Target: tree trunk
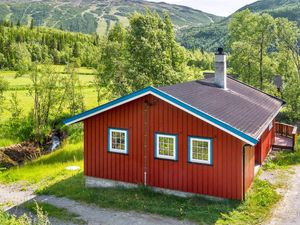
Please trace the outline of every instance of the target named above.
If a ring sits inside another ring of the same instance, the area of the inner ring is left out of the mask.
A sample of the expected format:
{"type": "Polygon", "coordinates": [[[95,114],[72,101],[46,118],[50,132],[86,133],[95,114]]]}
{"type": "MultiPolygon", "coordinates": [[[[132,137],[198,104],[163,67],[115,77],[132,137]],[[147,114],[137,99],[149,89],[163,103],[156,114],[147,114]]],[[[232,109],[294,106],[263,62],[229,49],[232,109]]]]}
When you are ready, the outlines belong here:
{"type": "Polygon", "coordinates": [[[260,78],[260,90],[263,90],[263,37],[262,35],[262,40],[260,46],[260,61],[259,59],[260,67],[260,72],[259,70],[260,78]]]}

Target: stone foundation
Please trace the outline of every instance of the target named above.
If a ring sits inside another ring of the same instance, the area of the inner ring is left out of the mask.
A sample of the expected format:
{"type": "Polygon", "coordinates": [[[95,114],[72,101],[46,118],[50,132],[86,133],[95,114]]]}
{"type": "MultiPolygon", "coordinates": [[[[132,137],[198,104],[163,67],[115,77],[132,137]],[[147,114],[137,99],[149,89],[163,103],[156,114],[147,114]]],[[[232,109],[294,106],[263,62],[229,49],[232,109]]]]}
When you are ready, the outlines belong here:
{"type": "MultiPolygon", "coordinates": [[[[106,188],[122,187],[129,188],[136,188],[140,185],[125,182],[112,180],[87,176],[85,176],[85,183],[86,187],[91,187],[95,188],[99,187],[106,188]]],[[[205,195],[203,195],[191,193],[179,191],[168,189],[155,187],[151,187],[151,189],[155,192],[161,193],[163,194],[172,195],[180,197],[188,197],[199,196],[207,198],[207,199],[220,201],[225,200],[225,199],[217,197],[205,195]]]]}

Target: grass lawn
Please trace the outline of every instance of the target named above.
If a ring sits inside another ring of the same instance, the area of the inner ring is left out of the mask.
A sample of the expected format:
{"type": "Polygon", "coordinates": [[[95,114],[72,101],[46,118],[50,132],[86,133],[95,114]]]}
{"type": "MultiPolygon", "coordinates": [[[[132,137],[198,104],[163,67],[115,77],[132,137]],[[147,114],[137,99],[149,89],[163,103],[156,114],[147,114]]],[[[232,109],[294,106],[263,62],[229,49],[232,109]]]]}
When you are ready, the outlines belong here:
{"type": "Polygon", "coordinates": [[[264,168],[268,170],[273,169],[287,169],[291,166],[300,164],[300,138],[299,136],[297,140],[296,151],[292,152],[284,151],[277,153],[276,158],[266,164],[264,168]]]}
{"type": "MultiPolygon", "coordinates": [[[[116,188],[85,188],[84,181],[83,171],[69,171],[65,170],[65,166],[77,165],[83,168],[83,146],[81,142],[76,144],[67,144],[61,149],[49,155],[40,158],[23,166],[0,173],[0,182],[5,183],[20,181],[37,185],[38,187],[37,194],[48,194],[67,197],[71,199],[88,203],[92,203],[104,208],[111,208],[124,211],[131,210],[141,212],[150,213],[173,217],[179,219],[185,219],[197,222],[201,224],[255,224],[260,223],[268,217],[273,206],[279,201],[280,197],[275,190],[277,188],[266,181],[262,181],[256,178],[247,196],[247,200],[243,202],[229,200],[219,201],[211,200],[201,197],[182,198],[153,192],[150,188],[141,187],[132,189],[116,188]]],[[[300,154],[298,152],[293,154],[300,154]]]]}
{"type": "Polygon", "coordinates": [[[65,167],[73,165],[83,168],[83,158],[82,143],[77,144],[69,144],[51,154],[43,156],[38,159],[28,163],[22,166],[13,168],[2,172],[0,170],[0,183],[10,183],[20,181],[24,182],[26,184],[37,184],[41,188],[57,182],[69,177],[79,172],[67,171],[65,167]]]}

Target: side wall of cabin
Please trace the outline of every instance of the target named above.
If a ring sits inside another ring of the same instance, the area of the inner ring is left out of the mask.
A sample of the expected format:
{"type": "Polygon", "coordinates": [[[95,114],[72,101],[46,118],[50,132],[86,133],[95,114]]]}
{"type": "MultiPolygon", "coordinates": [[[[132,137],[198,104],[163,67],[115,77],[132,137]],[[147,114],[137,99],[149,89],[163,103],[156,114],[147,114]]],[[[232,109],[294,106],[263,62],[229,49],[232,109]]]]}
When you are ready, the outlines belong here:
{"type": "Polygon", "coordinates": [[[267,156],[271,150],[275,140],[275,118],[272,122],[272,127],[267,127],[266,129],[261,136],[259,143],[256,145],[255,152],[255,163],[258,164],[262,164],[267,156]]]}
{"type": "Polygon", "coordinates": [[[148,95],[89,118],[84,121],[84,165],[85,175],[95,177],[140,184],[144,184],[144,167],[146,164],[146,179],[147,185],[181,191],[234,199],[242,199],[243,193],[242,154],[243,142],[229,134],[197,118],[170,104],[151,95],[148,95]],[[192,136],[212,138],[212,165],[207,165],[188,162],[188,136],[192,136]],[[176,161],[160,159],[155,158],[154,149],[155,135],[157,133],[176,134],[178,139],[178,158],[176,161]],[[117,128],[128,129],[129,140],[128,147],[129,150],[127,155],[108,152],[108,128],[117,128]]]}

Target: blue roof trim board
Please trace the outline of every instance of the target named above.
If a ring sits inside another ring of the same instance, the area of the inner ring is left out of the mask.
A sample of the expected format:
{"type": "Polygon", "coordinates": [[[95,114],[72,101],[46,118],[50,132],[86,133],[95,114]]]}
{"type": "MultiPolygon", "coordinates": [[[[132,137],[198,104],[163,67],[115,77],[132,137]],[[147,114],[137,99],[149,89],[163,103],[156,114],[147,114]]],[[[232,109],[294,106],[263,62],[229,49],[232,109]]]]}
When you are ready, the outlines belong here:
{"type": "Polygon", "coordinates": [[[119,98],[102,105],[89,110],[64,120],[63,122],[67,125],[77,122],[78,122],[87,117],[88,117],[93,114],[105,109],[123,102],[132,98],[140,95],[145,93],[146,92],[151,91],[152,87],[148,87],[135,92],[134,92],[130,94],[119,98]]]}
{"type": "Polygon", "coordinates": [[[258,140],[245,133],[244,133],[237,129],[211,116],[181,101],[162,91],[150,86],[141,90],[132,93],[123,97],[117,99],[95,108],[74,116],[63,121],[67,125],[78,122],[82,120],[97,114],[105,110],[121,104],[123,103],[137,98],[148,93],[156,95],[161,98],[168,101],[173,104],[183,109],[204,119],[228,132],[233,134],[239,138],[246,141],[250,144],[255,145],[258,143],[258,140]]]}

